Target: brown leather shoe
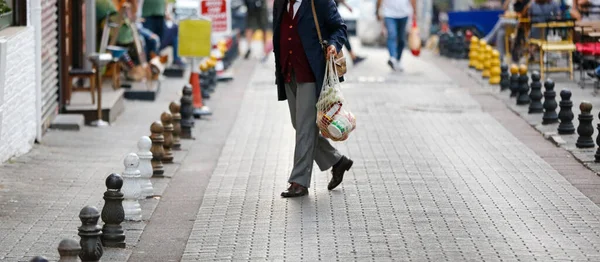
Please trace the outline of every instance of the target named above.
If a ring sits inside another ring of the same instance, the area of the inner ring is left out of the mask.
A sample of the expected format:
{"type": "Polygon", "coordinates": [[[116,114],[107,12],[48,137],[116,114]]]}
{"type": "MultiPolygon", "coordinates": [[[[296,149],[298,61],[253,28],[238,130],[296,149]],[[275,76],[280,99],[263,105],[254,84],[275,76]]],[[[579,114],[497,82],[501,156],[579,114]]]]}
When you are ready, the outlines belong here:
{"type": "Polygon", "coordinates": [[[352,166],[353,165],[353,161],[344,156],[342,156],[342,158],[333,166],[332,171],[332,178],[329,183],[328,186],[328,190],[332,190],[336,188],[343,180],[344,173],[349,170],[352,166]]]}
{"type": "Polygon", "coordinates": [[[285,191],[284,190],[281,194],[281,196],[285,198],[298,197],[303,196],[308,194],[308,189],[305,187],[299,184],[295,183],[291,183],[290,187],[285,191]]]}

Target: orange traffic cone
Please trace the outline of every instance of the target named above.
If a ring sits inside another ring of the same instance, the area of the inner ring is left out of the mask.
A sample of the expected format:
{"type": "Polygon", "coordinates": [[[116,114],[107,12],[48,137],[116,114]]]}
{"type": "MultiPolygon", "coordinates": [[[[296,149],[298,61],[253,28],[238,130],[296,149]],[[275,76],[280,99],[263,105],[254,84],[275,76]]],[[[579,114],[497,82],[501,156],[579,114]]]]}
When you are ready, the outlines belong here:
{"type": "Polygon", "coordinates": [[[190,79],[189,81],[192,86],[192,90],[193,106],[194,108],[193,113],[194,117],[198,119],[199,118],[204,115],[212,115],[212,113],[208,107],[203,104],[203,100],[202,97],[200,84],[199,77],[198,73],[194,70],[193,70],[190,75],[190,79]]]}

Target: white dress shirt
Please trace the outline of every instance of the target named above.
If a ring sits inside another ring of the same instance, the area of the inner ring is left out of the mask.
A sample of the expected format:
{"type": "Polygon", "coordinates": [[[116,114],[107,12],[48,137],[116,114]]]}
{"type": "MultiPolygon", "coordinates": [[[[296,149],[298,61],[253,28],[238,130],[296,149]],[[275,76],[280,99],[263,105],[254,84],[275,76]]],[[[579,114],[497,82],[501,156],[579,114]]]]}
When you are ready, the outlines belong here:
{"type": "MultiPolygon", "coordinates": [[[[303,0],[296,0],[295,4],[294,2],[293,10],[294,14],[293,16],[294,18],[297,13],[301,4],[301,1],[303,0]]],[[[288,5],[286,7],[286,13],[289,9],[289,4],[290,4],[288,1],[288,5]]]]}

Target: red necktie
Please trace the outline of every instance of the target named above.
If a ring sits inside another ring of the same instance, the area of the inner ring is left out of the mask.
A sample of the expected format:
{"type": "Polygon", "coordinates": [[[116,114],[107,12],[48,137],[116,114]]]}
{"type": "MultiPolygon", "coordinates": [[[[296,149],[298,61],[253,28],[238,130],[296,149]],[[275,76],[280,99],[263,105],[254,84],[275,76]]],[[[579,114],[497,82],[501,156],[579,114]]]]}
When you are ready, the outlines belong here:
{"type": "Polygon", "coordinates": [[[294,9],[293,7],[296,1],[297,0],[289,0],[289,8],[288,13],[289,13],[291,18],[295,17],[294,16],[294,9]]]}

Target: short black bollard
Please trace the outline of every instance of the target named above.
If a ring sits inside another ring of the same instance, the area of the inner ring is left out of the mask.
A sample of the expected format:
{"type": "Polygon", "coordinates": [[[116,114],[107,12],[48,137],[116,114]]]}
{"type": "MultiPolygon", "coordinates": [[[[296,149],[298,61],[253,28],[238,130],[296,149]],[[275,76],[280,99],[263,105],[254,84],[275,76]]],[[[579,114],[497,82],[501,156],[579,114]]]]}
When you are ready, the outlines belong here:
{"type": "Polygon", "coordinates": [[[504,64],[502,64],[501,67],[501,71],[500,78],[501,76],[500,87],[500,91],[504,91],[510,88],[510,82],[508,70],[508,65],[504,64]]]}
{"type": "Polygon", "coordinates": [[[173,102],[170,103],[169,108],[171,114],[173,118],[173,145],[172,149],[175,150],[181,150],[181,143],[180,139],[181,127],[180,105],[173,101],[173,102]]]}
{"type": "Polygon", "coordinates": [[[81,250],[80,244],[75,240],[70,238],[66,238],[68,239],[63,239],[59,244],[58,248],[57,248],[60,256],[60,260],[57,261],[59,262],[78,262],[79,260],[78,256],[81,250]]]}
{"type": "Polygon", "coordinates": [[[558,129],[557,129],[559,134],[575,134],[575,129],[574,124],[571,122],[574,118],[574,114],[572,111],[573,102],[570,99],[572,94],[570,90],[565,89],[560,92],[561,100],[559,104],[560,108],[559,116],[560,123],[558,129]]]}
{"type": "Polygon", "coordinates": [[[531,102],[529,96],[529,78],[527,74],[527,68],[524,64],[519,67],[519,73],[520,73],[518,82],[519,86],[516,105],[526,105],[530,103],[531,102]]]}
{"type": "Polygon", "coordinates": [[[40,256],[35,256],[37,257],[33,257],[29,262],[48,262],[50,261],[45,258],[46,257],[40,256]]]}
{"type": "Polygon", "coordinates": [[[544,112],[544,108],[542,103],[541,100],[543,97],[542,90],[541,92],[542,87],[542,83],[540,81],[541,78],[539,72],[535,71],[534,71],[531,76],[532,81],[530,87],[531,85],[531,92],[529,93],[529,97],[531,101],[531,102],[529,106],[529,114],[538,113],[542,113],[544,112]]]}
{"type": "Polygon", "coordinates": [[[543,102],[544,112],[542,124],[544,125],[556,123],[558,122],[558,115],[556,112],[557,104],[556,99],[556,93],[554,90],[555,83],[551,79],[547,79],[544,84],[545,89],[544,96],[544,104],[543,102]]]}
{"type": "Polygon", "coordinates": [[[593,115],[591,113],[592,108],[592,104],[584,100],[580,105],[581,112],[578,117],[579,123],[577,130],[579,136],[575,145],[579,148],[592,148],[596,146],[592,137],[594,130],[592,123],[593,119],[593,115]]]}
{"type": "Polygon", "coordinates": [[[510,92],[510,97],[517,97],[517,95],[519,91],[519,69],[517,65],[513,64],[510,69],[511,74],[510,77],[510,88],[511,94],[510,92]]]}
{"type": "MultiPolygon", "coordinates": [[[[600,123],[598,124],[597,125],[597,130],[599,131],[599,135],[597,135],[596,142],[597,145],[599,146],[595,154],[595,162],[600,162],[600,123]]],[[[599,120],[600,118],[600,112],[599,114],[599,120]]]]}
{"type": "Polygon", "coordinates": [[[193,112],[194,109],[192,103],[192,87],[188,84],[184,86],[182,93],[183,94],[180,100],[180,104],[181,124],[181,135],[180,135],[182,139],[193,139],[192,133],[191,129],[192,129],[194,125],[193,112]]]}
{"type": "Polygon", "coordinates": [[[101,216],[104,223],[102,230],[102,243],[105,247],[126,248],[124,231],[121,225],[125,217],[124,209],[122,203],[124,199],[124,194],[120,191],[123,185],[123,178],[118,174],[113,173],[108,176],[105,183],[108,190],[104,194],[105,205],[104,205],[101,216]]]}
{"type": "Polygon", "coordinates": [[[103,254],[103,248],[100,237],[101,237],[101,227],[97,224],[100,217],[100,213],[96,207],[90,206],[85,206],[80,212],[79,217],[83,225],[78,228],[79,232],[78,234],[81,238],[80,243],[81,249],[79,256],[82,262],[95,262],[99,261],[103,254]]]}

